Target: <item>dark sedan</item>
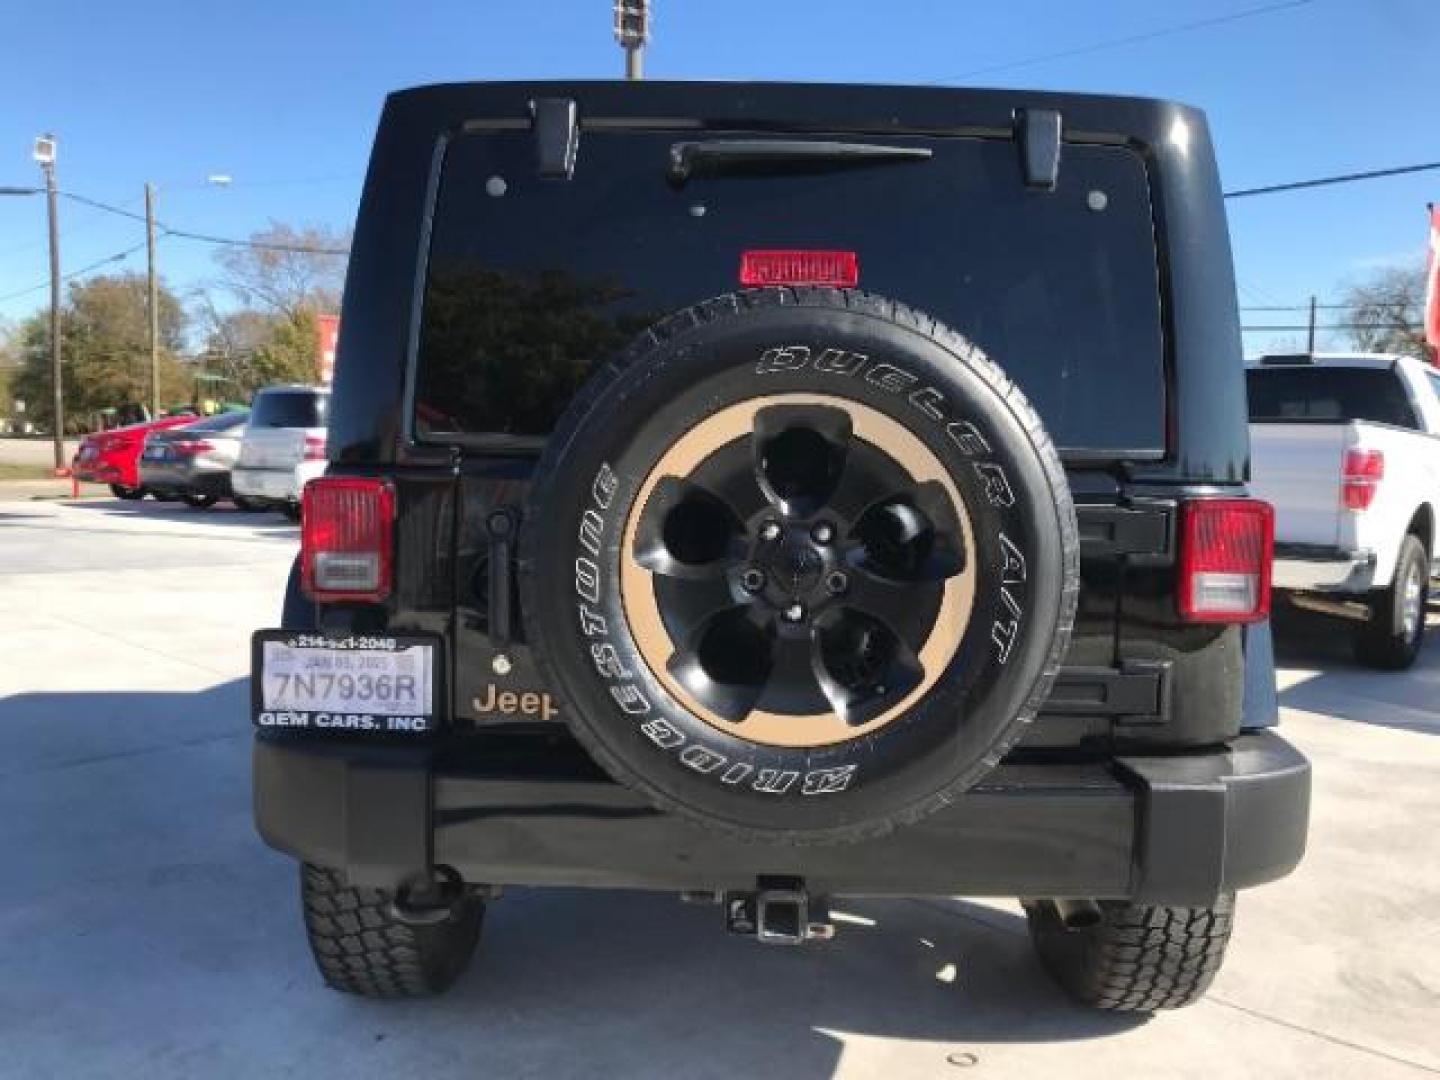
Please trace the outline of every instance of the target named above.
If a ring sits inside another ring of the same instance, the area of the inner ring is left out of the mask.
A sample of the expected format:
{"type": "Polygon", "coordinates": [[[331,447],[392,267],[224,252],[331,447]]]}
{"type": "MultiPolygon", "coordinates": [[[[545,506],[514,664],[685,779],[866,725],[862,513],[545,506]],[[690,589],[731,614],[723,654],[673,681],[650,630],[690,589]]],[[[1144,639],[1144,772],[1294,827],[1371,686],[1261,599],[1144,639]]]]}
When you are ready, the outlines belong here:
{"type": "Polygon", "coordinates": [[[196,508],[210,507],[221,498],[232,497],[231,470],[239,453],[240,441],[249,415],[248,411],[235,411],[220,414],[182,427],[156,432],[147,438],[139,463],[140,480],[143,486],[161,498],[177,498],[196,508]]]}

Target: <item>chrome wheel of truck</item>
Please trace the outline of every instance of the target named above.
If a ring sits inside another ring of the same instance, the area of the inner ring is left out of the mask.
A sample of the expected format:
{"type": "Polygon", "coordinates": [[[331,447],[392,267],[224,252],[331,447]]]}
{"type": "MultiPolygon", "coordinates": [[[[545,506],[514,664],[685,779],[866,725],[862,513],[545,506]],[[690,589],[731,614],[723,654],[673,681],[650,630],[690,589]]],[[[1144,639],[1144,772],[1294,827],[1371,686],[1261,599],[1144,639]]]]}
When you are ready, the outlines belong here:
{"type": "Polygon", "coordinates": [[[1428,593],[1428,555],[1421,541],[1415,535],[1407,535],[1402,544],[1391,587],[1373,592],[1371,599],[1371,619],[1357,627],[1355,643],[1357,658],[1368,665],[1386,670],[1404,670],[1414,663],[1424,639],[1424,622],[1428,593]]]}

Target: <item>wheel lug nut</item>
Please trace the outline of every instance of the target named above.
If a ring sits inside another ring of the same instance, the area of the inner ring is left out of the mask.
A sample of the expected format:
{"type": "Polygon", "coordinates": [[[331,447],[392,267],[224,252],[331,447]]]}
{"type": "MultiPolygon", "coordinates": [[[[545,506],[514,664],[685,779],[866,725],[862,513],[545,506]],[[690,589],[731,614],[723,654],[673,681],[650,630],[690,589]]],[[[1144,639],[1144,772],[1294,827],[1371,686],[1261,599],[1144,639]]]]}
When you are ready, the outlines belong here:
{"type": "Polygon", "coordinates": [[[848,577],[843,571],[834,570],[826,575],[824,583],[827,591],[834,595],[843,594],[848,588],[848,577]]]}
{"type": "Polygon", "coordinates": [[[789,604],[782,610],[782,615],[785,620],[792,623],[797,623],[803,620],[805,616],[805,609],[803,605],[797,601],[789,604]]]}
{"type": "Polygon", "coordinates": [[[772,520],[766,522],[761,526],[760,533],[761,540],[769,541],[774,541],[780,537],[782,530],[779,523],[772,520]]]}
{"type": "Polygon", "coordinates": [[[749,567],[742,572],[740,580],[743,588],[749,593],[757,593],[764,589],[767,580],[764,572],[758,568],[749,567]]]}
{"type": "Polygon", "coordinates": [[[834,528],[829,522],[819,522],[813,528],[811,534],[812,538],[817,544],[824,545],[830,544],[834,538],[835,532],[834,528]]]}

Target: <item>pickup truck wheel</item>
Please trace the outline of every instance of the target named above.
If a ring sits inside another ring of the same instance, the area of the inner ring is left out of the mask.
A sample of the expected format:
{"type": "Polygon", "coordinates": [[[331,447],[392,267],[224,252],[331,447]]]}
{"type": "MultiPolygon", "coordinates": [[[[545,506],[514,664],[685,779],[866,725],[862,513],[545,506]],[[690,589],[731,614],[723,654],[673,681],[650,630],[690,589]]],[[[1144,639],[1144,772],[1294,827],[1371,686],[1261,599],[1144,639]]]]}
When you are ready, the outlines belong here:
{"type": "Polygon", "coordinates": [[[110,484],[109,489],[116,498],[127,501],[135,501],[142,500],[146,494],[145,489],[141,488],[133,488],[118,484],[110,484]]]}
{"type": "Polygon", "coordinates": [[[1074,508],[1059,457],[1033,410],[996,364],[956,332],[903,304],[856,290],[762,289],[716,298],[673,315],[646,332],[580,390],[546,446],[522,526],[518,569],[527,635],[573,731],[602,767],[660,807],[734,836],[789,844],[851,842],[921,819],[979,781],[1017,740],[1047,695],[1067,645],[1078,589],[1078,542],[1074,508]]]}
{"type": "Polygon", "coordinates": [[[193,509],[206,509],[215,505],[218,500],[218,496],[212,494],[186,493],[181,496],[181,500],[189,507],[193,509]]]}
{"type": "Polygon", "coordinates": [[[1213,907],[1178,907],[1098,901],[1100,920],[1088,928],[1072,929],[1065,925],[1054,900],[1032,900],[1024,904],[1032,940],[1043,965],[1057,982],[1080,1003],[1100,1009],[1141,1012],[1182,1007],[1194,1003],[1205,993],[1223,961],[1233,923],[1234,893],[1222,894],[1213,907]]]}
{"type": "Polygon", "coordinates": [[[305,863],[300,869],[304,920],[312,954],[327,985],[342,992],[383,999],[430,997],[445,991],[466,968],[476,948],[486,905],[473,895],[466,898],[450,920],[432,925],[412,925],[396,919],[391,911],[392,893],[383,890],[348,887],[337,872],[305,863]]]}
{"type": "Polygon", "coordinates": [[[1355,644],[1357,658],[1367,665],[1386,670],[1405,670],[1414,663],[1423,642],[1429,583],[1429,562],[1424,546],[1415,535],[1407,535],[1402,544],[1391,587],[1373,592],[1371,599],[1372,618],[1357,628],[1355,644]]]}

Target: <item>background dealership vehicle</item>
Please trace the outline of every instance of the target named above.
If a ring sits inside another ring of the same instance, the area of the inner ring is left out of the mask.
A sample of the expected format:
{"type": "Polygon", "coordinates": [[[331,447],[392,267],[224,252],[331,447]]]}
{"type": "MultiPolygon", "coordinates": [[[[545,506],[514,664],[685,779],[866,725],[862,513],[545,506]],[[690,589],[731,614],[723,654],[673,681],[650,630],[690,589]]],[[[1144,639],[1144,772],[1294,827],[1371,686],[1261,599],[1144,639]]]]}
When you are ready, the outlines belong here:
{"type": "Polygon", "coordinates": [[[1381,668],[1402,669],[1412,664],[1423,640],[1426,604],[1436,551],[1436,517],[1440,494],[1440,371],[1410,357],[1362,354],[1264,356],[1248,368],[1254,490],[1276,508],[1276,560],[1274,584],[1302,608],[1353,620],[1357,656],[1381,668]]]}
{"type": "Polygon", "coordinates": [[[1284,876],[1303,854],[1309,766],[1279,735],[1268,629],[1271,510],[1248,494],[1244,375],[1223,206],[1204,116],[1171,103],[1070,95],[811,85],[541,83],[442,86],[393,95],[377,135],[349,267],[326,475],[306,486],[302,545],[279,627],[253,636],[254,800],[260,835],[299,860],[306,927],[318,966],[332,987],[381,997],[435,993],[455,979],[474,949],[486,903],[508,884],[665,889],[718,902],[731,931],[790,945],[832,933],[826,898],[847,894],[1020,896],[1042,961],[1078,999],[1098,1007],[1145,1010],[1189,1004],[1208,986],[1228,942],[1236,890],[1284,876]]]}
{"type": "Polygon", "coordinates": [[[72,463],[72,473],[76,479],[83,482],[107,484],[116,497],[129,500],[140,500],[146,493],[139,475],[139,459],[149,434],[194,423],[194,415],[174,415],[143,423],[129,425],[87,435],[82,439],[72,463]]]}
{"type": "Polygon", "coordinates": [[[325,470],[326,423],[330,392],[326,387],[292,385],[266,388],[255,395],[237,463],[231,474],[234,493],[252,507],[273,507],[298,516],[301,492],[306,482],[325,470]]]}
{"type": "Polygon", "coordinates": [[[231,495],[231,470],[237,458],[248,414],[248,409],[222,413],[184,426],[151,432],[147,437],[139,461],[139,480],[147,490],[177,498],[196,508],[203,508],[231,495]]]}

